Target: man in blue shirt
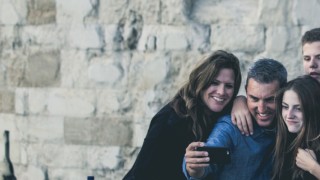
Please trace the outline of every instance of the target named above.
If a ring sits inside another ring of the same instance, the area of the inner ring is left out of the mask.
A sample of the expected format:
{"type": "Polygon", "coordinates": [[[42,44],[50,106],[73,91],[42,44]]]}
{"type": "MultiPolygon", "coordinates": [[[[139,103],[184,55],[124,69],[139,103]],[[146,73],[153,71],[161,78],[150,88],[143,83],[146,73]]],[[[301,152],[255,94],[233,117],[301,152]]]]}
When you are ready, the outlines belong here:
{"type": "Polygon", "coordinates": [[[232,180],[232,179],[243,180],[268,180],[271,178],[272,160],[272,150],[275,138],[275,104],[274,99],[277,91],[284,86],[287,80],[287,72],[284,66],[277,61],[270,59],[262,59],[255,62],[248,72],[246,83],[247,104],[251,115],[255,120],[253,124],[255,134],[251,136],[243,136],[237,127],[233,125],[229,115],[223,117],[218,120],[206,143],[200,142],[194,142],[187,147],[183,166],[184,173],[188,179],[201,179],[208,178],[232,180]],[[196,151],[196,148],[201,146],[227,147],[230,149],[231,161],[229,164],[209,164],[208,152],[202,151],[196,151]]]}

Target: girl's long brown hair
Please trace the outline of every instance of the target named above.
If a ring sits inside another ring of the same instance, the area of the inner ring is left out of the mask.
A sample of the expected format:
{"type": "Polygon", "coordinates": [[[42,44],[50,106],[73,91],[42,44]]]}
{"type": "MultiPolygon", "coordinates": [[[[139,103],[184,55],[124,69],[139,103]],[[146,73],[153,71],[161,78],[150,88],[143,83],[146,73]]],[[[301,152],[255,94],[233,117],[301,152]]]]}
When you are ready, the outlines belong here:
{"type": "Polygon", "coordinates": [[[319,82],[309,76],[302,76],[288,82],[286,86],[279,91],[276,97],[276,105],[277,127],[277,132],[275,149],[274,160],[273,179],[278,179],[282,177],[282,173],[284,166],[285,161],[291,162],[290,169],[291,167],[293,175],[293,179],[305,179],[305,171],[301,169],[296,166],[295,160],[298,148],[311,149],[318,153],[320,152],[320,86],[319,82]],[[302,128],[299,133],[297,133],[295,138],[291,141],[288,140],[289,134],[287,127],[282,116],[282,104],[284,93],[289,90],[293,90],[298,96],[301,104],[301,110],[303,114],[304,124],[302,128]],[[289,159],[285,159],[285,154],[293,154],[289,159]]]}
{"type": "Polygon", "coordinates": [[[192,120],[191,127],[192,131],[197,141],[204,141],[207,137],[211,130],[211,129],[217,118],[212,119],[206,116],[204,112],[206,107],[202,100],[201,93],[210,86],[222,68],[228,68],[233,70],[235,79],[234,80],[234,93],[231,101],[227,105],[222,112],[216,113],[215,117],[219,116],[228,112],[231,110],[233,101],[238,93],[240,87],[241,81],[241,75],[239,61],[237,57],[230,53],[220,50],[218,50],[212,54],[203,58],[202,60],[203,62],[191,72],[188,82],[180,89],[171,102],[172,106],[180,117],[185,117],[192,120]]]}

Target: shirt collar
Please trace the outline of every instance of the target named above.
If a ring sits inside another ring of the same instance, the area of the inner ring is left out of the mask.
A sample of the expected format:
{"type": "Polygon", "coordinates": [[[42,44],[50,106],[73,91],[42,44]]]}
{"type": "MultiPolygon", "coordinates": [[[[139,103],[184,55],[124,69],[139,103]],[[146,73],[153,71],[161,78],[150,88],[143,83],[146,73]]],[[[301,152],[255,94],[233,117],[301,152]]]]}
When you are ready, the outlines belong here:
{"type": "Polygon", "coordinates": [[[257,124],[256,120],[252,117],[253,121],[253,126],[254,134],[250,136],[253,136],[251,137],[256,138],[264,134],[269,135],[275,135],[276,129],[274,124],[276,123],[273,123],[271,127],[265,128],[266,127],[261,127],[257,124]]]}

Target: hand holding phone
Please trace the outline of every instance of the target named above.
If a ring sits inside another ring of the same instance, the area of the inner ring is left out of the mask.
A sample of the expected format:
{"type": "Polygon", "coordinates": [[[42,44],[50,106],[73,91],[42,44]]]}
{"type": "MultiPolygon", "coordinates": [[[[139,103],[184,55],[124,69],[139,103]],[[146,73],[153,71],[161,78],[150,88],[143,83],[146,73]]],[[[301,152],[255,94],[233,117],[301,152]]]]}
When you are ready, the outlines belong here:
{"type": "Polygon", "coordinates": [[[229,148],[223,147],[218,147],[205,146],[201,147],[197,147],[196,151],[207,151],[209,155],[210,161],[210,163],[217,164],[226,164],[230,163],[231,159],[230,158],[230,152],[229,148]]]}

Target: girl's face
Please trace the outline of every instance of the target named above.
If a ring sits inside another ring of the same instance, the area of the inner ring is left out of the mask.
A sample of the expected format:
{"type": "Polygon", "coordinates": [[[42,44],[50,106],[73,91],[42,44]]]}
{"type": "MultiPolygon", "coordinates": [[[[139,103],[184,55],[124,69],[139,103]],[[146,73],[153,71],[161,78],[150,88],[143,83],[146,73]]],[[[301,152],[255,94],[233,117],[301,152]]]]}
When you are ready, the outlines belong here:
{"type": "Polygon", "coordinates": [[[234,81],[235,77],[234,72],[232,69],[222,68],[224,69],[221,69],[217,76],[213,81],[209,87],[203,91],[202,95],[202,99],[204,103],[208,108],[211,112],[218,112],[222,111],[224,107],[228,104],[232,97],[234,92],[234,81]]]}
{"type": "Polygon", "coordinates": [[[291,90],[288,90],[284,92],[284,94],[282,102],[282,115],[283,119],[285,122],[289,132],[293,133],[297,133],[300,132],[304,124],[304,121],[301,103],[298,96],[295,91],[291,90]]]}

